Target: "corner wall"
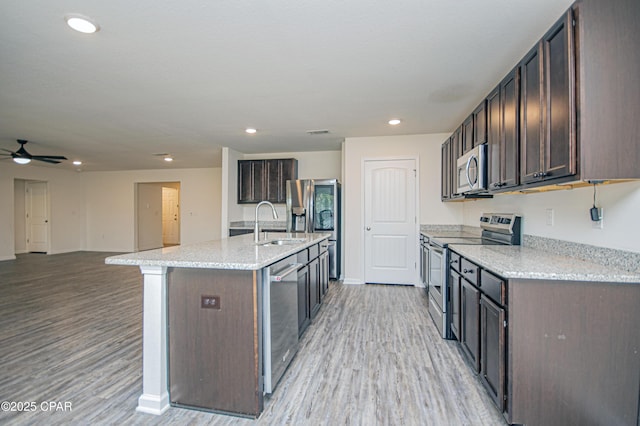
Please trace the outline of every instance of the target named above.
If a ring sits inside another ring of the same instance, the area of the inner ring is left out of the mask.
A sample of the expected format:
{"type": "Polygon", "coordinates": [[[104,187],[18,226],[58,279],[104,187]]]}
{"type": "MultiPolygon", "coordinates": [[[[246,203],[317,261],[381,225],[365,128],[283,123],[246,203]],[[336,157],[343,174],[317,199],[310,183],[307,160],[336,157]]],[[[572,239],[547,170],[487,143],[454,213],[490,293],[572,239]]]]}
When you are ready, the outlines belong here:
{"type": "Polygon", "coordinates": [[[180,182],[181,243],[186,244],[220,238],[221,208],[221,168],[208,168],[206,169],[181,169],[102,172],[87,172],[83,173],[86,194],[87,228],[86,248],[93,251],[132,252],[135,248],[135,184],[146,182],[180,182]]]}
{"type": "Polygon", "coordinates": [[[419,223],[461,224],[462,220],[462,206],[458,203],[440,203],[440,166],[441,144],[450,134],[430,134],[428,135],[414,135],[378,137],[346,138],[344,145],[344,159],[345,167],[343,187],[344,222],[344,265],[343,272],[345,283],[360,284],[364,282],[363,234],[363,214],[361,206],[361,195],[364,189],[362,165],[364,159],[387,158],[402,156],[410,156],[419,158],[419,223]]]}
{"type": "Polygon", "coordinates": [[[85,206],[84,193],[81,175],[76,172],[54,167],[43,167],[31,164],[21,166],[8,161],[1,164],[0,172],[0,219],[0,260],[14,259],[16,250],[15,239],[16,232],[15,223],[15,179],[48,182],[50,238],[50,254],[60,253],[83,250],[85,237],[85,206]]]}

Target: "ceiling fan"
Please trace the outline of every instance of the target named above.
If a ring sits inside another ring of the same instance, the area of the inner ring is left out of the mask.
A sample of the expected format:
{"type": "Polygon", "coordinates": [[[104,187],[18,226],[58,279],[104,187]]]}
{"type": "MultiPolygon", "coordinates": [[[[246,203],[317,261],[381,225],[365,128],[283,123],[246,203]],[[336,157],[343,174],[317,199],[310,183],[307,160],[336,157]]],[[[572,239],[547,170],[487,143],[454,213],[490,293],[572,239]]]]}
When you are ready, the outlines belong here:
{"type": "Polygon", "coordinates": [[[67,158],[63,156],[47,155],[32,155],[28,152],[26,150],[24,146],[28,141],[19,139],[17,141],[20,145],[20,147],[16,152],[1,148],[2,150],[8,152],[9,154],[0,153],[0,156],[10,157],[13,158],[13,161],[19,164],[28,164],[31,160],[35,160],[44,162],[48,163],[57,164],[62,162],[58,160],[67,160],[67,158]]]}

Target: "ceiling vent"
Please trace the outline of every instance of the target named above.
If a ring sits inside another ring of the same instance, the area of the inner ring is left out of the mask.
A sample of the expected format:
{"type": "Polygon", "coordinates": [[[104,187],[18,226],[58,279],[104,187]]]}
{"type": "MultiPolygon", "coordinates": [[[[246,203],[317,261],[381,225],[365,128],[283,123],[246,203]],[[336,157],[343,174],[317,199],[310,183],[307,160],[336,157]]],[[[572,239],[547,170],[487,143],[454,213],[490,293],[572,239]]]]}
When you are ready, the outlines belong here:
{"type": "Polygon", "coordinates": [[[317,135],[328,134],[330,130],[326,129],[321,129],[319,130],[310,130],[306,131],[307,134],[312,135],[317,135]]]}

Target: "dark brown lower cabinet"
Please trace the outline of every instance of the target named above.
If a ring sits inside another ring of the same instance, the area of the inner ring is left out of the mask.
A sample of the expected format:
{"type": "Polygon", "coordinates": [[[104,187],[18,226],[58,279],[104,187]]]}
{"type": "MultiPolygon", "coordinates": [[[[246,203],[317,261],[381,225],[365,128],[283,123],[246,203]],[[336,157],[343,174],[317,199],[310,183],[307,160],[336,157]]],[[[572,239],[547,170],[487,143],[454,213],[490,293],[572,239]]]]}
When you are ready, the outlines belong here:
{"type": "Polygon", "coordinates": [[[451,297],[450,304],[451,313],[450,318],[451,324],[450,324],[452,333],[454,334],[455,338],[459,338],[460,334],[460,280],[461,280],[460,276],[457,272],[450,268],[450,293],[451,297]]]}
{"type": "Polygon", "coordinates": [[[505,405],[505,365],[506,321],[505,310],[483,294],[480,299],[480,345],[481,349],[480,366],[480,377],[489,394],[500,411],[504,411],[505,405]]]}
{"type": "Polygon", "coordinates": [[[314,258],[308,265],[309,269],[309,310],[311,319],[315,318],[316,315],[321,306],[320,283],[320,263],[318,258],[314,258]]]}
{"type": "Polygon", "coordinates": [[[480,350],[480,325],[479,321],[480,291],[475,287],[464,279],[460,279],[461,316],[460,333],[459,340],[464,351],[474,371],[479,372],[480,350]]]}
{"type": "Polygon", "coordinates": [[[310,323],[310,314],[308,301],[309,299],[309,266],[304,266],[298,270],[298,321],[299,335],[302,335],[310,323]]]}
{"type": "Polygon", "coordinates": [[[322,300],[327,292],[329,285],[329,254],[327,249],[321,253],[319,257],[320,267],[320,300],[322,300]]]}

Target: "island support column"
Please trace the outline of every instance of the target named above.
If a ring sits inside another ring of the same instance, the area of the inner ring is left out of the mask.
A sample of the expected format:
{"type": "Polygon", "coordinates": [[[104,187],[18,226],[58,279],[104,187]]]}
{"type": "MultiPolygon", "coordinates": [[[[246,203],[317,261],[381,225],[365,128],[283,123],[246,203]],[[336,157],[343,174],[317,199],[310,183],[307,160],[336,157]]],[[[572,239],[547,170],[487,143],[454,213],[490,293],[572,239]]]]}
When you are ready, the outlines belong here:
{"type": "Polygon", "coordinates": [[[167,380],[167,266],[140,266],[143,278],[143,394],[139,397],[137,411],[157,415],[164,413],[169,407],[169,398],[167,380]]]}

